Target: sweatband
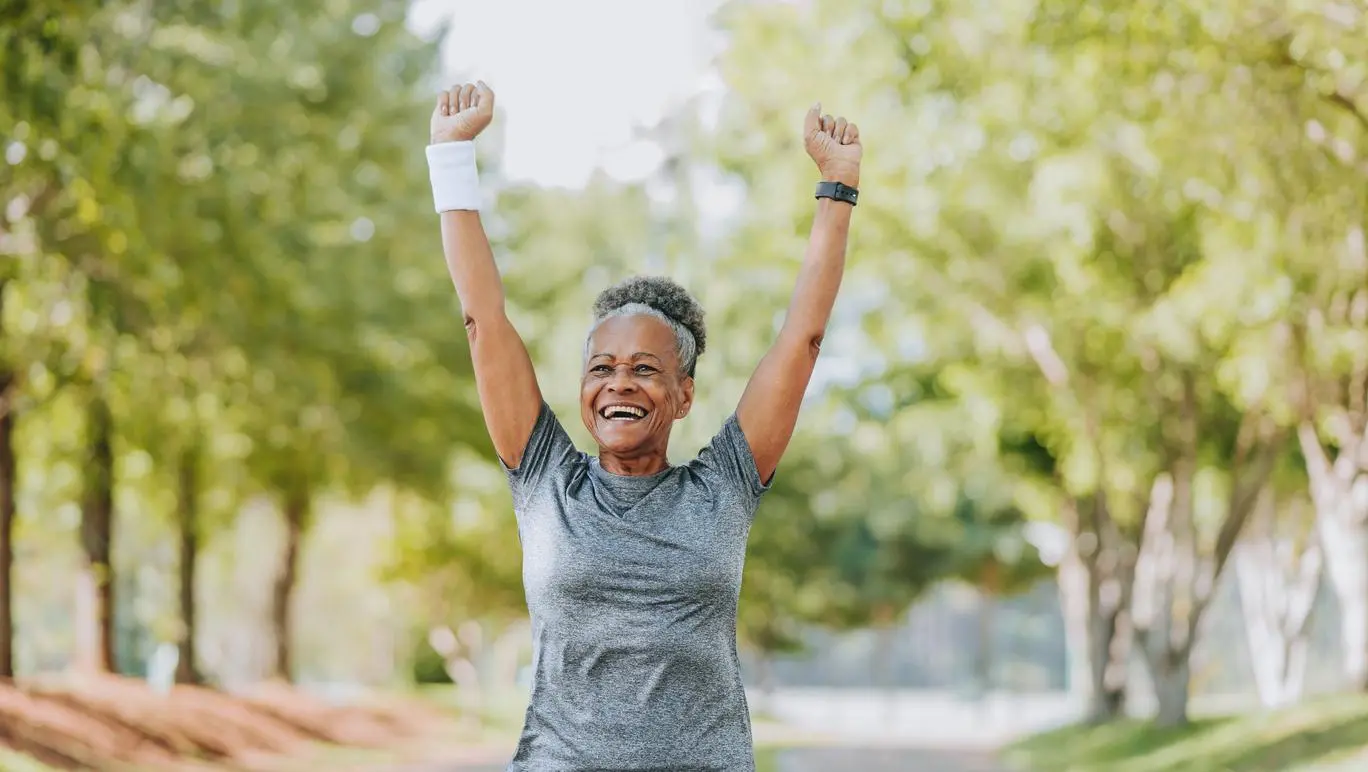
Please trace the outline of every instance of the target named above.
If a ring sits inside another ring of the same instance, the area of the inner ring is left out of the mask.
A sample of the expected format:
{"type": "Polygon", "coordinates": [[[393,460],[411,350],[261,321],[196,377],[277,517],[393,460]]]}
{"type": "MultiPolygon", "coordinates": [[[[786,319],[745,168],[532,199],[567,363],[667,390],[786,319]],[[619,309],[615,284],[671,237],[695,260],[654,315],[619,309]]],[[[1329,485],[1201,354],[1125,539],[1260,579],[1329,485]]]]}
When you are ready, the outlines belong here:
{"type": "Polygon", "coordinates": [[[436,212],[456,210],[479,210],[481,199],[474,141],[450,141],[430,144],[425,148],[436,212]]]}

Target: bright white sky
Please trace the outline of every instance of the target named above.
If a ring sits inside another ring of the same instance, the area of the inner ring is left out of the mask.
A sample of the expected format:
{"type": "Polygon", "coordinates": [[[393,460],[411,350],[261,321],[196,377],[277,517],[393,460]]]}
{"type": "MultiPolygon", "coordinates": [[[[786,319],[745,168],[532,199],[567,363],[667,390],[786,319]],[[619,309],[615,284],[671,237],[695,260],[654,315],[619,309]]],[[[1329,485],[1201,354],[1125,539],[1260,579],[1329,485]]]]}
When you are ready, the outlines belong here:
{"type": "Polygon", "coordinates": [[[618,177],[637,178],[651,171],[658,156],[631,138],[635,127],[653,123],[673,105],[698,90],[710,68],[717,37],[709,30],[709,17],[719,0],[419,0],[412,10],[411,25],[422,33],[444,18],[455,19],[443,51],[445,71],[453,81],[483,79],[497,92],[506,136],[505,163],[508,177],[546,185],[578,187],[597,166],[618,177]]]}

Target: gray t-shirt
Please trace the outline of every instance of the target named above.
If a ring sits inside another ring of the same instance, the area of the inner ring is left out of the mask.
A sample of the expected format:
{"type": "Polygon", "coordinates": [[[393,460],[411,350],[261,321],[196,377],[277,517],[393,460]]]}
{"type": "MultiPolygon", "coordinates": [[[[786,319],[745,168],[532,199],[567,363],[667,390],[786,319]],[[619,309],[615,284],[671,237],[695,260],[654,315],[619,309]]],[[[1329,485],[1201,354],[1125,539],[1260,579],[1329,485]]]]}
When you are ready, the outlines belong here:
{"type": "Polygon", "coordinates": [[[750,723],[736,648],[736,615],[748,532],[760,497],[769,487],[760,480],[751,452],[734,414],[694,461],[646,477],[620,476],[604,471],[596,459],[577,451],[551,409],[544,403],[518,469],[507,471],[523,552],[523,577],[533,636],[532,689],[524,726],[509,772],[753,772],[754,766],[750,723]]]}

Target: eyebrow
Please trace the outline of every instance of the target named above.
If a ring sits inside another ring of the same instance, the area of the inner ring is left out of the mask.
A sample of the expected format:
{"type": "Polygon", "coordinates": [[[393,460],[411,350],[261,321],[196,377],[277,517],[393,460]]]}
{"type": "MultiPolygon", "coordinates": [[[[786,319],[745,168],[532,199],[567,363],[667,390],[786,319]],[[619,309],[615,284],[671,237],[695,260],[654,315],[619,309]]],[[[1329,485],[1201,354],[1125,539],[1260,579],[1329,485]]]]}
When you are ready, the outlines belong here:
{"type": "MultiPolygon", "coordinates": [[[[663,361],[660,357],[649,352],[640,351],[634,353],[631,358],[635,359],[640,358],[649,358],[658,361],[663,361]]],[[[605,352],[599,352],[594,354],[590,357],[590,361],[600,358],[612,358],[612,354],[605,352]]]]}

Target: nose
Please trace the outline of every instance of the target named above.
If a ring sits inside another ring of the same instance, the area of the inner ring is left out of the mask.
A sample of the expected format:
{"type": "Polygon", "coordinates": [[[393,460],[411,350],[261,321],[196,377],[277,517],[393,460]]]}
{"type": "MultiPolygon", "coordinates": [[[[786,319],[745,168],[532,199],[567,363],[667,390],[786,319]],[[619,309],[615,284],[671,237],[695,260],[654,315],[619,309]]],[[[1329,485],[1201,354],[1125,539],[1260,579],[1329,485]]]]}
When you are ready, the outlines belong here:
{"type": "Polygon", "coordinates": [[[614,369],[613,375],[609,380],[606,387],[609,391],[615,393],[636,391],[636,384],[634,378],[631,376],[629,368],[620,367],[614,369]]]}

